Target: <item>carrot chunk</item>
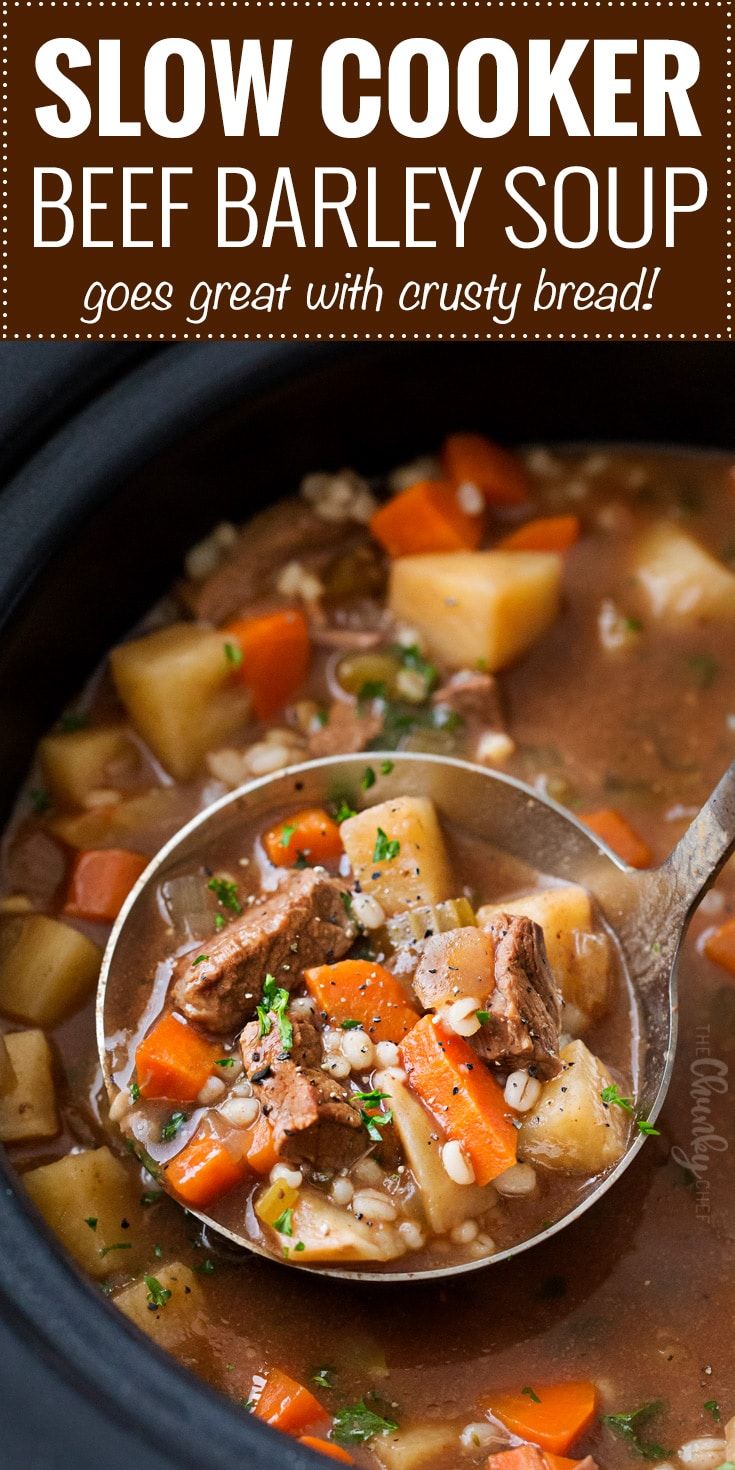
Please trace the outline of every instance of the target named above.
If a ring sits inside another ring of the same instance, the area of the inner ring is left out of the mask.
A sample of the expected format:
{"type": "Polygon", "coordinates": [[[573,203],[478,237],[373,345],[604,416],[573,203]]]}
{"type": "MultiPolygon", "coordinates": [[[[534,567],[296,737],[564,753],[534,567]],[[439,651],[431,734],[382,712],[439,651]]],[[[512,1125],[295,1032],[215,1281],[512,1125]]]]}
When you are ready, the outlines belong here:
{"type": "Polygon", "coordinates": [[[243,1159],[236,1159],[223,1142],[213,1135],[201,1135],[197,1134],[171,1162],[165,1172],[167,1182],[187,1205],[197,1208],[202,1208],[229,1191],[242,1180],[247,1172],[247,1167],[243,1159]]]}
{"type": "Polygon", "coordinates": [[[304,972],[307,987],[319,1009],[336,1026],[354,1020],[376,1041],[399,1042],[416,1023],[418,1014],[409,1003],[399,980],[381,964],[359,959],[347,959],[334,964],[315,967],[304,972]]]}
{"type": "Polygon", "coordinates": [[[488,1400],[485,1406],[493,1416],[514,1433],[547,1451],[563,1455],[570,1446],[589,1426],[595,1417],[597,1406],[597,1388],[591,1381],[579,1381],[534,1387],[532,1397],[529,1391],[497,1395],[488,1400]]]}
{"type": "Polygon", "coordinates": [[[462,508],[455,486],[427,480],[417,483],[394,497],[376,511],[370,521],[370,531],[392,558],[414,554],[477,549],[481,541],[484,528],[483,513],[473,514],[462,508]]]}
{"type": "Polygon", "coordinates": [[[233,621],[223,630],[242,653],[242,661],[237,670],[237,675],[250,689],[255,713],[260,720],[267,720],[295,695],[307,674],[310,660],[309,626],[302,610],[289,608],[233,621]]]}
{"type": "Polygon", "coordinates": [[[255,1173],[262,1175],[267,1175],[277,1162],[279,1157],[274,1140],[273,1131],[267,1118],[261,1113],[250,1132],[246,1156],[248,1163],[255,1173]]]}
{"type": "Polygon", "coordinates": [[[141,1096],[148,1098],[164,1098],[177,1101],[194,1101],[211,1072],[221,1049],[206,1040],[185,1021],[172,1013],[166,1013],[136,1049],[136,1073],[141,1096]]]}
{"type": "Polygon", "coordinates": [[[726,922],[713,934],[706,939],[704,947],[707,957],[712,961],[735,975],[735,919],[731,919],[726,922]]]}
{"type": "Polygon", "coordinates": [[[548,1464],[546,1456],[535,1444],[522,1444],[514,1448],[493,1453],[488,1458],[485,1464],[485,1470],[548,1470],[548,1464]]]}
{"type": "Polygon", "coordinates": [[[255,1416],[283,1432],[298,1436],[308,1429],[329,1423],[329,1415],[309,1390],[277,1368],[268,1373],[265,1385],[253,1411],[255,1416]]]}
{"type": "Polygon", "coordinates": [[[95,922],[114,922],[128,894],[150,861],[147,856],[126,850],[108,849],[80,851],[75,857],[64,908],[65,915],[95,922]]]}
{"type": "Polygon", "coordinates": [[[338,826],[323,808],[313,808],[296,812],[264,833],[262,841],[269,860],[277,867],[292,867],[301,855],[309,859],[312,865],[336,860],[341,857],[344,850],[338,826]]]}
{"type": "Polygon", "coordinates": [[[497,544],[499,549],[533,551],[562,552],[568,549],[578,540],[581,533],[581,525],[579,517],[574,514],[534,518],[505,536],[497,544]]]}
{"type": "Polygon", "coordinates": [[[595,812],[580,814],[580,820],[584,823],[629,865],[636,868],[646,868],[652,863],[652,854],[648,845],[622,815],[614,809],[603,809],[595,812]]]}
{"type": "Polygon", "coordinates": [[[477,433],[456,433],[447,437],[442,448],[442,463],[447,478],[456,487],[464,483],[474,484],[480,489],[488,503],[499,505],[514,505],[528,500],[528,485],[524,469],[516,457],[503,448],[477,433]]]}
{"type": "Polygon", "coordinates": [[[328,1457],[346,1464],[355,1464],[354,1460],[344,1448],[332,1441],[313,1436],[300,1436],[299,1442],[304,1445],[328,1457]]]}
{"type": "Polygon", "coordinates": [[[503,1091],[465,1039],[444,1030],[437,1019],[427,1015],[414,1026],[401,1044],[401,1063],[407,1071],[410,1086],[418,1095],[449,1139],[457,1141],[472,1162],[477,1183],[484,1186],[517,1162],[517,1135],[504,1099],[503,1091]]]}

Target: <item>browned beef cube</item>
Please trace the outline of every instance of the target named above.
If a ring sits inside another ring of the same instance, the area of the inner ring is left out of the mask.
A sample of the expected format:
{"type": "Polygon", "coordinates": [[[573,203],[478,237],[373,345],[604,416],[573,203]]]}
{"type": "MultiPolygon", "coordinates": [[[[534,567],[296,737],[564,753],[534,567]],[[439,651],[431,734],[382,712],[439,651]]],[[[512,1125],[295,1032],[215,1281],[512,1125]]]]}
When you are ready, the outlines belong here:
{"type": "Polygon", "coordinates": [[[236,1031],[251,1017],[260,1001],[266,975],[273,974],[279,987],[292,990],[306,968],[327,963],[344,956],[356,934],[349,918],[343,897],[348,891],[346,885],[319,869],[290,873],[274,893],[258,900],[219,934],[203,942],[201,950],[207,958],[199,960],[200,950],[180,960],[174,986],[174,1002],[187,1018],[220,1035],[236,1031]]]}
{"type": "Polygon", "coordinates": [[[561,1065],[558,1058],[561,1015],[561,999],[548,962],[541,927],[529,918],[500,914],[488,929],[495,945],[495,986],[487,1003],[488,1019],[472,1039],[473,1048],[488,1062],[500,1062],[509,1067],[531,1068],[539,1077],[551,1077],[559,1072],[561,1065]]]}
{"type": "Polygon", "coordinates": [[[318,1169],[337,1170],[350,1167],[370,1145],[362,1123],[358,1105],[351,1102],[348,1090],[321,1070],[322,1048],[319,1033],[311,1023],[294,1021],[292,1046],[285,1050],[275,1017],[270,1017],[271,1030],[262,1037],[259,1021],[247,1025],[241,1037],[241,1051],[246,1072],[272,1128],[276,1149],[281,1157],[297,1161],[307,1160],[318,1169]]]}

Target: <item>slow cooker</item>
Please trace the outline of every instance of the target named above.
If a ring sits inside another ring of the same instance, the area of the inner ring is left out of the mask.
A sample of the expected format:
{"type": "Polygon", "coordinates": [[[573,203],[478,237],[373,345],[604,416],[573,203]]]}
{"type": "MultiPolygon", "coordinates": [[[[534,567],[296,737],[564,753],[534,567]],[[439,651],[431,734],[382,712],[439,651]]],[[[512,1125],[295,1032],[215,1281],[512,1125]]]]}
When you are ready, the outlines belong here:
{"type": "MultiPolygon", "coordinates": [[[[0,347],[0,685],[4,694],[0,732],[0,801],[6,818],[33,744],[107,647],[128,628],[175,575],[186,548],[220,518],[239,520],[292,487],[306,470],[354,465],[367,474],[424,450],[448,428],[477,427],[506,442],[620,440],[726,448],[731,442],[730,344],[488,344],[333,345],[235,344],[159,346],[25,344],[0,347]]],[[[314,1466],[314,1456],[239,1413],[142,1338],[65,1257],[24,1198],[12,1173],[0,1158],[0,1464],[11,1470],[189,1470],[314,1466]]]]}

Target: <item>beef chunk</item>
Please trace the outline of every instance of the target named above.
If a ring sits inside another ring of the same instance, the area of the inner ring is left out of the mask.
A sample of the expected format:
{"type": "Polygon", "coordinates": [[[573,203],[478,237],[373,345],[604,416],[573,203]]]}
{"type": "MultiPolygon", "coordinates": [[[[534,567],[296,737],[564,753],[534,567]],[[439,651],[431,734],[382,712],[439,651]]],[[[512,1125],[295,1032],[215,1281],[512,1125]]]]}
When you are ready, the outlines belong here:
{"type": "Polygon", "coordinates": [[[348,892],[346,885],[317,868],[289,874],[274,893],[257,901],[219,934],[204,942],[205,959],[196,964],[197,955],[184,957],[179,963],[173,992],[175,1003],[187,1018],[220,1035],[239,1029],[259,1004],[266,975],[272,974],[280,987],[292,990],[305,968],[330,962],[343,956],[356,936],[342,897],[348,892]]]}
{"type": "Polygon", "coordinates": [[[249,604],[273,592],[278,574],[287,562],[297,559],[310,570],[321,570],[343,548],[347,534],[345,524],[325,521],[300,499],[291,499],[280,502],[252,519],[240,533],[232,551],[215,570],[201,582],[184,582],[179,589],[181,600],[195,617],[220,625],[249,604]]]}
{"type": "Polygon", "coordinates": [[[474,1047],[487,1062],[501,1062],[511,1067],[531,1067],[541,1078],[555,1076],[562,1067],[558,1057],[561,1014],[561,997],[554,980],[546,954],[543,933],[539,925],[527,917],[500,914],[487,929],[495,944],[495,986],[487,1003],[488,1019],[471,1040],[474,1047]]]}
{"type": "Polygon", "coordinates": [[[360,710],[358,705],[336,700],[331,706],[326,724],[309,735],[309,756],[314,758],[358,752],[364,749],[377,735],[381,727],[381,718],[368,710],[360,710]]]}
{"type": "Polygon", "coordinates": [[[293,1045],[286,1051],[274,1020],[268,1034],[261,1037],[259,1021],[247,1025],[241,1037],[241,1049],[245,1070],[273,1130],[274,1142],[280,1157],[296,1161],[309,1160],[316,1168],[335,1170],[350,1167],[369,1145],[357,1105],[351,1102],[349,1093],[341,1084],[321,1070],[322,1048],[319,1033],[310,1022],[293,1021],[293,1045]]]}

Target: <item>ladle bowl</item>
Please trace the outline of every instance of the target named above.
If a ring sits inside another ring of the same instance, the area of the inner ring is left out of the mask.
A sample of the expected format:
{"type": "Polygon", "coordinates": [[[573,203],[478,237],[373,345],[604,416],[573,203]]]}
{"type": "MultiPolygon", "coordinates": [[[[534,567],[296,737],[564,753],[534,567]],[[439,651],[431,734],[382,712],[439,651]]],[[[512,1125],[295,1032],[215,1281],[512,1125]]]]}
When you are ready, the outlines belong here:
{"type": "MultiPolygon", "coordinates": [[[[551,879],[582,885],[591,895],[619,948],[631,991],[631,1017],[635,1035],[634,1084],[639,1113],[653,1125],[663,1104],[671,1080],[677,1036],[677,969],[681,945],[691,914],[735,846],[735,763],[731,766],[666,861],[659,868],[632,870],[567,810],[514,778],[458,759],[428,754],[389,752],[392,769],[367,796],[360,786],[366,763],[365,753],[312,761],[251,782],[224,796],[185,825],[155,856],[128,897],[113,927],[102,964],[97,1001],[97,1038],[104,1079],[111,1097],[128,1084],[135,1061],[131,1030],[142,1036],[162,1007],[168,972],[155,980],[141,969],[139,927],[149,922],[159,885],[195,859],[200,863],[237,829],[260,825],[293,806],[319,805],[346,796],[357,809],[404,794],[431,797],[441,818],[551,879]]],[[[347,1265],[300,1265],[292,1255],[287,1267],[345,1279],[390,1282],[457,1276],[508,1259],[558,1233],[606,1195],[643,1145],[645,1136],[634,1129],[626,1153],[564,1216],[531,1237],[482,1259],[423,1269],[354,1269],[347,1265]]],[[[274,1259],[258,1242],[223,1225],[202,1211],[190,1211],[232,1244],[274,1259]]],[[[380,763],[380,753],[371,753],[370,760],[380,763]]]]}

